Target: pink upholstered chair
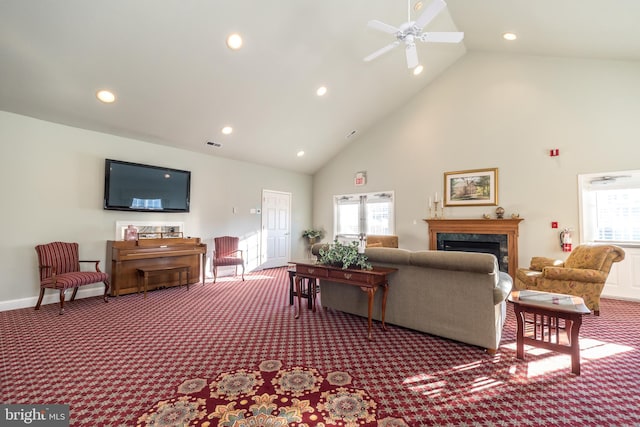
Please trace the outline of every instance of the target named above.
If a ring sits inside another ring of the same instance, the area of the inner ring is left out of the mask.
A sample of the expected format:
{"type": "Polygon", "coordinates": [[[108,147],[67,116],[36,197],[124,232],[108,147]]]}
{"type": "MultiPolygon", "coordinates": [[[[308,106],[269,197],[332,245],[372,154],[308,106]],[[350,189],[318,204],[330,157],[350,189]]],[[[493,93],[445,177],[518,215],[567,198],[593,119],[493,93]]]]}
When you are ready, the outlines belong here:
{"type": "Polygon", "coordinates": [[[38,256],[40,283],[40,293],[35,310],[39,310],[46,288],[59,290],[60,296],[60,316],[64,313],[65,290],[73,288],[73,292],[70,301],[74,300],[80,286],[103,282],[105,286],[104,299],[108,303],[107,295],[110,286],[108,274],[101,272],[98,260],[79,260],[79,247],[77,243],[52,242],[47,244],[39,245],[35,247],[38,256]],[[80,262],[95,263],[95,271],[80,271],[80,262]]]}
{"type": "Polygon", "coordinates": [[[223,236],[214,238],[214,247],[212,263],[213,266],[214,282],[215,283],[217,276],[217,268],[220,266],[235,266],[235,274],[237,277],[237,266],[242,265],[242,279],[244,282],[244,274],[245,270],[242,250],[238,249],[239,243],[239,237],[223,236]]]}

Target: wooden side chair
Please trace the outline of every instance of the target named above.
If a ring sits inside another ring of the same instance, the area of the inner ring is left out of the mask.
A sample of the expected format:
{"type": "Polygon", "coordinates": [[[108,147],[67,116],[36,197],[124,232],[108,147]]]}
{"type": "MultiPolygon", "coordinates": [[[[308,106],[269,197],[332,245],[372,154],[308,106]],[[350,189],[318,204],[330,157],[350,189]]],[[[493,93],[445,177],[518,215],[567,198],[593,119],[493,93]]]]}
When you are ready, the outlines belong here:
{"type": "Polygon", "coordinates": [[[214,280],[214,284],[217,278],[217,268],[220,266],[235,266],[235,274],[237,277],[237,267],[238,265],[242,266],[242,281],[244,281],[244,275],[245,269],[242,250],[238,249],[239,243],[239,238],[230,236],[214,237],[214,246],[212,262],[213,268],[214,280]]]}
{"type": "Polygon", "coordinates": [[[75,243],[54,242],[46,244],[35,246],[38,257],[40,284],[40,293],[35,310],[39,310],[46,288],[59,290],[60,296],[60,316],[64,313],[65,290],[73,288],[73,292],[70,301],[74,300],[80,286],[103,282],[105,286],[104,301],[108,302],[107,295],[110,287],[109,276],[100,270],[98,260],[79,260],[79,245],[75,243]],[[80,263],[95,263],[95,271],[80,271],[80,263]]]}

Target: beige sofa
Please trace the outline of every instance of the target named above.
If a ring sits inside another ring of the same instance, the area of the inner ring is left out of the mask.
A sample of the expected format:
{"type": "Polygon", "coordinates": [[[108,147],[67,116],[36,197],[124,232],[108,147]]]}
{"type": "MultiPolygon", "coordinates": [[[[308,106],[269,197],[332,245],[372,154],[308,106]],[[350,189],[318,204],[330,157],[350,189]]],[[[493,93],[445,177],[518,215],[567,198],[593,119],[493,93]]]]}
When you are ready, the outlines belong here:
{"type": "MultiPolygon", "coordinates": [[[[367,248],[365,252],[372,264],[397,268],[389,277],[390,284],[386,310],[386,322],[484,348],[494,354],[499,345],[506,314],[506,298],[512,288],[512,278],[507,274],[499,271],[496,258],[492,255],[477,253],[437,251],[410,251],[405,249],[373,247],[367,248]]],[[[323,307],[342,311],[366,317],[368,312],[367,294],[357,287],[329,281],[320,280],[320,299],[323,307]]],[[[378,291],[375,297],[373,318],[380,321],[382,292],[378,291]]],[[[321,244],[313,247],[313,253],[317,254],[321,244]]]]}

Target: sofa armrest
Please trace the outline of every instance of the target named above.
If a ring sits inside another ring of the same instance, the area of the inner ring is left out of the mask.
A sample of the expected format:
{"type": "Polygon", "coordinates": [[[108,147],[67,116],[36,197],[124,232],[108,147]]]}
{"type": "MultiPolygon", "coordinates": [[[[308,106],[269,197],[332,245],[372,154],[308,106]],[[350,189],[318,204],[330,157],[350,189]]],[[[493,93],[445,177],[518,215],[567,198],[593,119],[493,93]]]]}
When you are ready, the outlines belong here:
{"type": "Polygon", "coordinates": [[[542,271],[546,267],[564,267],[564,261],[551,258],[543,257],[533,257],[531,260],[529,270],[538,271],[542,271]]]}
{"type": "Polygon", "coordinates": [[[398,235],[367,235],[366,242],[366,247],[379,247],[398,248],[398,235]]]}
{"type": "Polygon", "coordinates": [[[553,267],[545,267],[543,270],[542,276],[544,280],[574,281],[592,283],[604,283],[607,278],[607,274],[599,270],[571,268],[553,267]]]}
{"type": "Polygon", "coordinates": [[[327,243],[316,243],[312,245],[311,250],[312,255],[319,256],[319,253],[320,249],[328,250],[326,249],[328,249],[330,245],[327,243]]]}
{"type": "Polygon", "coordinates": [[[513,288],[513,280],[509,274],[502,272],[498,272],[498,281],[495,287],[493,292],[494,296],[494,304],[498,304],[506,300],[507,296],[509,295],[513,288]]]}

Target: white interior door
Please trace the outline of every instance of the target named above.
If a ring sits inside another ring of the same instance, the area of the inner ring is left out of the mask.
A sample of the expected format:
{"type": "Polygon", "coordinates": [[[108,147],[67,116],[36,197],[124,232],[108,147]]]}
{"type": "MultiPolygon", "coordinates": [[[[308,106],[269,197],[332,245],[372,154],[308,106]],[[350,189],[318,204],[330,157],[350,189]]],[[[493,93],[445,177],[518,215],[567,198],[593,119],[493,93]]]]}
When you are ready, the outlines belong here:
{"type": "Polygon", "coordinates": [[[290,229],[291,207],[291,193],[263,190],[262,205],[262,260],[261,264],[263,268],[272,268],[286,265],[290,259],[291,241],[290,229]]]}

